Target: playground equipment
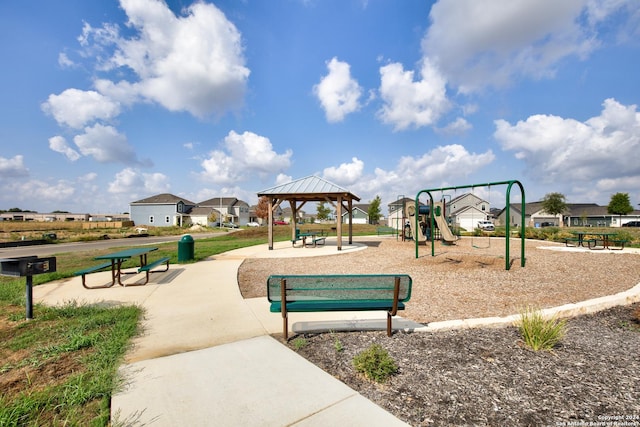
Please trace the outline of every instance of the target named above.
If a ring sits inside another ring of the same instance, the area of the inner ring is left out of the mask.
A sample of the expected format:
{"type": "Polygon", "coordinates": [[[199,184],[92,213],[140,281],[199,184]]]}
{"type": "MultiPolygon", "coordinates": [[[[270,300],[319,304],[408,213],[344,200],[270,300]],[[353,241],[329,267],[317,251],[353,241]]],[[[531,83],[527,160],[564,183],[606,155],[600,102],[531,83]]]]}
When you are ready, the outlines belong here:
{"type": "Polygon", "coordinates": [[[411,235],[414,240],[418,242],[426,242],[428,238],[426,231],[421,224],[426,224],[426,216],[429,212],[429,206],[420,206],[418,210],[418,215],[416,219],[416,207],[413,205],[407,205],[405,208],[405,214],[408,221],[407,221],[411,231],[411,235]]]}
{"type": "MultiPolygon", "coordinates": [[[[409,205],[405,207],[405,212],[411,232],[411,236],[418,242],[425,242],[434,238],[434,229],[433,224],[429,227],[431,215],[430,206],[419,206],[417,218],[415,213],[416,209],[415,205],[409,205]]],[[[441,240],[446,243],[454,243],[458,238],[450,229],[444,215],[445,208],[443,202],[437,202],[433,204],[434,208],[433,212],[435,217],[435,223],[440,232],[441,240]]]]}
{"type": "MultiPolygon", "coordinates": [[[[510,271],[510,237],[511,233],[510,228],[510,206],[510,194],[512,186],[515,184],[520,188],[521,194],[521,225],[522,229],[520,233],[521,247],[521,267],[525,267],[525,235],[524,231],[525,217],[525,192],[522,184],[516,180],[504,181],[481,184],[475,184],[459,186],[438,188],[421,190],[416,194],[415,201],[414,212],[419,210],[419,197],[425,192],[429,197],[429,205],[434,207],[434,214],[440,204],[440,209],[442,209],[442,203],[434,203],[432,192],[440,192],[450,190],[455,190],[469,188],[473,189],[479,187],[507,185],[505,201],[505,216],[506,220],[505,241],[505,269],[510,271]]],[[[443,215],[430,215],[430,226],[432,231],[436,222],[440,225],[437,218],[439,217],[446,230],[450,232],[443,215]]],[[[434,239],[431,239],[431,255],[435,257],[435,244],[434,239]]],[[[414,215],[413,221],[415,230],[419,228],[418,216],[414,215]]],[[[415,257],[419,258],[418,249],[418,240],[414,238],[415,242],[415,257]]],[[[444,228],[441,228],[444,239],[444,228]]]]}

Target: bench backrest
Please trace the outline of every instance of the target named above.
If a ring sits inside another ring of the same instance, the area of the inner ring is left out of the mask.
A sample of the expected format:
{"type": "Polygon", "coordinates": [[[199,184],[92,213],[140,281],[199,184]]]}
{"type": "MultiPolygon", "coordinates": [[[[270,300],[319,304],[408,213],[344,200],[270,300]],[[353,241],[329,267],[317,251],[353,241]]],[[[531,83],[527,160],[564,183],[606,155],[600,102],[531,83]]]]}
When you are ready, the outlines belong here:
{"type": "Polygon", "coordinates": [[[378,275],[271,275],[267,280],[268,301],[281,301],[281,283],[286,282],[286,289],[287,301],[314,300],[393,300],[396,277],[399,279],[399,290],[398,301],[403,302],[410,300],[412,280],[410,276],[405,274],[382,274],[378,275]]]}

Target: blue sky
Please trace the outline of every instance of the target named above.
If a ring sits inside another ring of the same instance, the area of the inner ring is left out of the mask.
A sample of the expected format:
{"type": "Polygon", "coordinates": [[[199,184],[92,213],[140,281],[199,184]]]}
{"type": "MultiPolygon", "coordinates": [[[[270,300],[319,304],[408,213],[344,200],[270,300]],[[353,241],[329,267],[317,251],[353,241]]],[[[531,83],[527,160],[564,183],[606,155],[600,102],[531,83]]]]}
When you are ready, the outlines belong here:
{"type": "MultiPolygon", "coordinates": [[[[43,212],[55,210],[98,213],[128,213],[130,202],[166,191],[195,202],[219,196],[234,196],[254,205],[257,191],[314,174],[349,189],[366,203],[380,195],[384,207],[401,195],[413,198],[422,189],[517,179],[523,183],[528,201],[538,200],[551,191],[565,194],[568,202],[608,204],[612,194],[625,191],[636,209],[640,201],[640,112],[640,4],[635,0],[485,0],[441,0],[436,2],[409,0],[236,0],[191,2],[187,0],[58,1],[0,2],[0,53],[2,60],[0,87],[0,210],[16,207],[43,212]]],[[[503,207],[505,187],[475,190],[497,207],[503,207]]]]}

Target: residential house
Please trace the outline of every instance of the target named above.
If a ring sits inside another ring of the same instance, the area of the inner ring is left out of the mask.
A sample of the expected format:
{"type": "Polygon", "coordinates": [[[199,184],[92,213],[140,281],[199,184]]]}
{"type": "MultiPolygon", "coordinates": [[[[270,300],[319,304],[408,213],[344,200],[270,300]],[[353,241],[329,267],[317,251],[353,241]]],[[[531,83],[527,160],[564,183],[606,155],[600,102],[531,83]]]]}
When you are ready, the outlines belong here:
{"type": "MultiPolygon", "coordinates": [[[[534,227],[540,227],[549,225],[560,226],[603,227],[619,227],[627,222],[640,219],[640,211],[637,210],[626,216],[613,215],[608,213],[606,206],[601,206],[593,203],[583,204],[585,203],[567,204],[565,211],[555,216],[544,212],[542,200],[525,204],[525,226],[534,227]]],[[[516,226],[520,226],[521,215],[520,204],[510,204],[510,224],[516,226]]],[[[499,224],[505,224],[505,208],[498,214],[499,224]]]]}
{"type": "Polygon", "coordinates": [[[216,197],[196,204],[200,208],[210,208],[216,211],[218,218],[222,217],[222,222],[230,222],[239,225],[246,225],[250,220],[250,206],[245,202],[236,198],[230,197],[216,197]]]}
{"type": "Polygon", "coordinates": [[[249,205],[245,202],[233,197],[223,197],[213,198],[196,204],[190,201],[168,193],[164,193],[130,203],[130,212],[131,220],[137,225],[162,226],[183,226],[192,224],[209,225],[211,217],[222,218],[223,222],[230,222],[240,225],[246,225],[249,220],[249,205]]]}
{"type": "MultiPolygon", "coordinates": [[[[368,212],[369,208],[369,204],[352,204],[352,218],[353,224],[369,224],[369,216],[368,212]]],[[[348,223],[349,219],[349,212],[343,212],[342,215],[342,223],[348,223]]]]}
{"type": "MultiPolygon", "coordinates": [[[[291,207],[286,207],[279,209],[279,215],[278,212],[274,212],[274,220],[281,220],[290,223],[295,220],[291,217],[293,216],[291,207]]],[[[303,223],[305,220],[306,212],[300,209],[296,213],[297,217],[295,223],[303,223]]]]}
{"type": "Polygon", "coordinates": [[[491,214],[490,203],[472,193],[466,193],[452,199],[448,202],[445,201],[446,216],[450,218],[450,222],[465,230],[473,230],[478,226],[478,222],[485,221],[493,219],[491,214]]]}
{"type": "Polygon", "coordinates": [[[203,207],[197,206],[192,208],[189,214],[190,218],[191,224],[195,224],[204,226],[208,226],[217,221],[220,216],[218,211],[210,207],[203,207]],[[216,218],[216,219],[212,221],[212,218],[216,218]]]}
{"type": "Polygon", "coordinates": [[[398,230],[402,229],[406,220],[405,215],[405,210],[406,206],[415,204],[415,199],[406,198],[400,198],[391,203],[388,204],[388,211],[387,224],[389,227],[393,227],[398,230]]]}
{"type": "Polygon", "coordinates": [[[196,205],[192,202],[186,199],[167,193],[163,193],[130,203],[130,217],[136,226],[144,225],[153,226],[182,226],[191,222],[189,214],[196,205]]]}

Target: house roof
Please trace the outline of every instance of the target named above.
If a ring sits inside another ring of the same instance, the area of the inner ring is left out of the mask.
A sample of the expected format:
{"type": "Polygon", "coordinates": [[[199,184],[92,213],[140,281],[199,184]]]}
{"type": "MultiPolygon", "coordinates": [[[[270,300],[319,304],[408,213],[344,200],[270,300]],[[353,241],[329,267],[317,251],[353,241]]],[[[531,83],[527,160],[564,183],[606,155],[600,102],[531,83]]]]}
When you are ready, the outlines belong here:
{"type": "Polygon", "coordinates": [[[279,196],[283,198],[294,198],[298,200],[320,201],[324,200],[326,196],[343,196],[358,201],[361,199],[348,190],[317,176],[310,176],[296,180],[270,188],[258,192],[258,196],[279,196]]]}
{"type": "Polygon", "coordinates": [[[238,199],[233,197],[215,197],[198,203],[198,206],[208,206],[212,207],[227,206],[231,206],[235,205],[238,201],[238,199]]]}
{"type": "MultiPolygon", "coordinates": [[[[566,204],[566,209],[562,214],[565,216],[580,216],[584,215],[589,216],[605,216],[612,215],[607,212],[607,206],[601,206],[594,203],[578,203],[574,204],[566,204]]],[[[529,216],[543,210],[543,204],[543,201],[525,203],[525,215],[529,216]]],[[[519,213],[521,205],[519,203],[510,205],[511,209],[519,213]]]]}
{"type": "Polygon", "coordinates": [[[188,205],[195,205],[194,203],[188,200],[174,195],[169,193],[164,193],[156,195],[150,197],[133,202],[129,203],[132,205],[137,204],[175,204],[181,201],[188,205]]]}

